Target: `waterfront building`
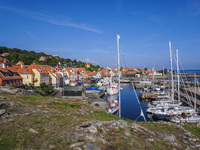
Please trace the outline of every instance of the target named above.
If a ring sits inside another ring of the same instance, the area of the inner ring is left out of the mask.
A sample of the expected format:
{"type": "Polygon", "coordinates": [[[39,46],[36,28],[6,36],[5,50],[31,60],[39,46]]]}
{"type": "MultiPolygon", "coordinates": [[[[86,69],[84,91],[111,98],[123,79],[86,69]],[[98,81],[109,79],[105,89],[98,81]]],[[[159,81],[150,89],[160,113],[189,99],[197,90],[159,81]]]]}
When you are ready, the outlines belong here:
{"type": "Polygon", "coordinates": [[[34,76],[34,86],[39,87],[41,83],[46,83],[47,85],[51,82],[50,81],[49,75],[48,68],[50,72],[50,70],[49,66],[45,65],[31,64],[33,65],[31,65],[26,68],[31,69],[33,70],[31,71],[33,71],[35,75],[34,76]]]}
{"type": "Polygon", "coordinates": [[[0,86],[4,86],[9,85],[15,87],[22,87],[22,78],[17,72],[14,68],[10,67],[6,67],[4,63],[3,67],[0,67],[0,86]]]}
{"type": "Polygon", "coordinates": [[[31,68],[24,67],[22,68],[18,66],[20,68],[15,68],[18,73],[23,79],[23,83],[24,85],[28,84],[26,85],[33,84],[38,80],[36,79],[35,78],[35,74],[32,70],[31,68]]]}

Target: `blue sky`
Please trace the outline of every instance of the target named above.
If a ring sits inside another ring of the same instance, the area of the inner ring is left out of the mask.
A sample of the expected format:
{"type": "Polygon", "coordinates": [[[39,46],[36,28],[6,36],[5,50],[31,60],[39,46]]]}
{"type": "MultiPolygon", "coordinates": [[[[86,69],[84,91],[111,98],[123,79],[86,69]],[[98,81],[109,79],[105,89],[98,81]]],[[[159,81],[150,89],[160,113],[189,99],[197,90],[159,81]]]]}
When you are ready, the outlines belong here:
{"type": "Polygon", "coordinates": [[[120,40],[121,58],[121,66],[125,68],[125,61],[127,67],[137,67],[142,68],[146,67],[152,69],[154,64],[156,68],[162,69],[162,67],[169,68],[169,50],[168,41],[172,40],[172,50],[179,49],[179,55],[184,69],[200,69],[200,63],[199,59],[200,53],[200,0],[0,0],[0,46],[5,46],[11,48],[18,48],[31,51],[42,52],[53,55],[57,55],[63,58],[67,58],[79,60],[95,64],[104,67],[108,66],[115,67],[117,63],[117,52],[116,33],[120,34],[120,40]]]}

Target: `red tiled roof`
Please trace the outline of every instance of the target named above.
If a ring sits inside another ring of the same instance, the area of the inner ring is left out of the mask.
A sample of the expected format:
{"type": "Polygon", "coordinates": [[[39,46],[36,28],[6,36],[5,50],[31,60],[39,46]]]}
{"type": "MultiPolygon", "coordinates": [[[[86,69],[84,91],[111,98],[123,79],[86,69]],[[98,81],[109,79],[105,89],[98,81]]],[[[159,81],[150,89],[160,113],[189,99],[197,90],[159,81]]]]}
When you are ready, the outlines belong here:
{"type": "Polygon", "coordinates": [[[95,75],[99,72],[93,72],[87,71],[88,76],[97,76],[95,75]]]}
{"type": "Polygon", "coordinates": [[[33,69],[24,68],[20,68],[17,70],[18,74],[33,74],[35,73],[31,70],[33,69]]]}
{"type": "MultiPolygon", "coordinates": [[[[22,77],[18,75],[19,76],[13,76],[5,77],[1,72],[0,74],[0,78],[3,80],[9,80],[18,79],[22,79],[22,77]]],[[[9,73],[10,76],[10,72],[5,68],[0,67],[0,71],[4,73],[9,73]]]]}
{"type": "Polygon", "coordinates": [[[43,65],[33,64],[29,66],[26,68],[31,69],[36,69],[40,74],[43,73],[48,73],[48,69],[46,65],[42,66],[43,65]]]}
{"type": "Polygon", "coordinates": [[[15,64],[18,65],[22,65],[20,64],[24,65],[25,64],[21,61],[19,61],[15,64]]]}
{"type": "Polygon", "coordinates": [[[105,75],[110,75],[110,71],[109,71],[106,69],[102,69],[100,72],[100,74],[105,75]]]}

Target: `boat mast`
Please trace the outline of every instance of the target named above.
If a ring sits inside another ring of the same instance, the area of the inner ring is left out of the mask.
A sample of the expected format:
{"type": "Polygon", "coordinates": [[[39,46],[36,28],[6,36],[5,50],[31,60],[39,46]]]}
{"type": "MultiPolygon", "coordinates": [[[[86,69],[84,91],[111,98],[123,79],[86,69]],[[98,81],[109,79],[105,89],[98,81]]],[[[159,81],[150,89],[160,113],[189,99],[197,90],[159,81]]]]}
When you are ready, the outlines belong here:
{"type": "Polygon", "coordinates": [[[171,87],[172,85],[171,94],[171,99],[174,104],[174,86],[173,77],[173,73],[172,60],[172,55],[171,44],[171,40],[169,43],[170,54],[170,58],[171,72],[171,87]]]}
{"type": "Polygon", "coordinates": [[[153,68],[153,89],[155,89],[154,84],[154,65],[153,68]]]}
{"type": "Polygon", "coordinates": [[[119,42],[120,36],[121,35],[117,34],[117,45],[118,59],[118,83],[119,97],[119,116],[121,119],[121,102],[120,89],[120,63],[119,50],[119,42]]]}
{"type": "Polygon", "coordinates": [[[180,105],[180,84],[179,77],[180,79],[179,75],[180,71],[179,70],[179,65],[178,61],[179,63],[178,58],[178,49],[176,49],[177,59],[177,71],[178,85],[178,97],[179,107],[180,105]]]}
{"type": "Polygon", "coordinates": [[[196,74],[194,74],[194,79],[195,77],[194,82],[194,91],[195,89],[194,94],[194,108],[196,112],[196,74]]]}

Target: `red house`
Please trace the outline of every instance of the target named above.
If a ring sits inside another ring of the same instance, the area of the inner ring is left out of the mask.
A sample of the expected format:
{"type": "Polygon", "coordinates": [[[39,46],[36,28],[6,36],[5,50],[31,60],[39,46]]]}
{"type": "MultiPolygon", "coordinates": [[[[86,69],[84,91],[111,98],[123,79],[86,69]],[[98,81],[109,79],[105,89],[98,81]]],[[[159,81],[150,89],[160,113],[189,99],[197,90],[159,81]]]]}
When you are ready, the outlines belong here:
{"type": "Polygon", "coordinates": [[[0,86],[10,85],[14,87],[21,87],[22,85],[22,78],[20,75],[19,76],[17,72],[14,68],[10,67],[5,68],[7,67],[0,67],[0,86]]]}

